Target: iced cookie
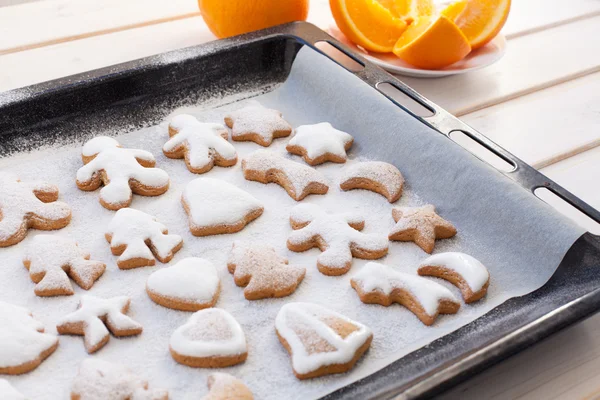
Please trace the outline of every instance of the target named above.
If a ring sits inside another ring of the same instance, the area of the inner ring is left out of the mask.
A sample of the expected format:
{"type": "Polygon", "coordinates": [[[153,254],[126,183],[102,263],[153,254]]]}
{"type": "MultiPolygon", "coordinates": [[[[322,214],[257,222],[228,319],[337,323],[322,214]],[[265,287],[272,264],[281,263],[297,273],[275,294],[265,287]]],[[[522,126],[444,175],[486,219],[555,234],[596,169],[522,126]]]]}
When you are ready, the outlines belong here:
{"type": "Polygon", "coordinates": [[[350,270],[353,257],[365,259],[377,259],[387,255],[389,242],[385,236],[377,234],[367,234],[360,232],[364,227],[365,222],[363,218],[352,213],[329,214],[317,205],[311,204],[299,204],[291,210],[290,223],[294,230],[287,239],[287,248],[296,252],[302,252],[317,246],[322,252],[317,259],[317,266],[320,272],[326,275],[342,275],[350,270]]]}
{"type": "Polygon", "coordinates": [[[220,293],[220,280],[216,269],[212,263],[202,258],[187,258],[170,267],[161,269],[151,274],[147,280],[146,289],[149,296],[155,303],[168,308],[185,311],[195,311],[214,306],[220,293]]]}
{"type": "Polygon", "coordinates": [[[27,398],[13,387],[9,382],[4,379],[0,379],[0,398],[4,400],[27,400],[27,398]]]}
{"type": "Polygon", "coordinates": [[[397,241],[412,241],[420,247],[426,252],[431,254],[434,248],[436,239],[444,239],[454,237],[457,232],[455,227],[449,222],[442,218],[436,213],[433,205],[426,205],[422,207],[398,207],[392,209],[392,215],[396,223],[389,234],[389,239],[397,241]]]}
{"type": "Polygon", "coordinates": [[[393,165],[385,162],[373,161],[367,161],[354,164],[344,169],[341,179],[340,188],[345,191],[356,189],[363,189],[372,191],[380,194],[386,198],[391,204],[401,198],[404,182],[404,178],[398,169],[393,165]]]}
{"type": "Polygon", "coordinates": [[[69,278],[73,279],[82,289],[89,290],[95,282],[105,271],[105,264],[97,261],[90,260],[90,254],[78,247],[75,241],[60,236],[46,235],[38,235],[33,238],[24,256],[23,263],[28,270],[32,281],[36,283],[34,291],[37,296],[49,296],[72,295],[74,291],[69,278]]]}
{"type": "Polygon", "coordinates": [[[169,125],[169,132],[170,138],[163,147],[163,152],[167,157],[177,159],[184,158],[188,169],[193,173],[200,174],[210,171],[214,165],[221,167],[227,167],[235,165],[237,161],[237,153],[232,144],[228,142],[228,130],[223,125],[215,123],[201,123],[195,117],[185,114],[174,116],[169,125]]]}
{"type": "Polygon", "coordinates": [[[194,313],[185,324],[175,330],[170,339],[170,352],[176,362],[192,367],[203,368],[220,368],[235,365],[245,361],[247,357],[247,346],[245,336],[241,327],[231,314],[220,308],[209,308],[194,313]]]}
{"type": "Polygon", "coordinates": [[[107,209],[116,210],[130,206],[132,199],[132,193],[145,196],[157,196],[166,192],[169,187],[169,178],[166,172],[157,168],[153,168],[155,164],[155,157],[150,153],[143,150],[122,148],[117,140],[109,137],[101,136],[92,139],[85,144],[82,150],[82,160],[85,165],[77,171],[77,185],[82,191],[96,191],[100,186],[104,186],[100,192],[100,203],[107,209]]]}
{"type": "Polygon", "coordinates": [[[248,387],[240,380],[226,373],[216,373],[209,375],[207,382],[209,393],[200,400],[253,400],[254,398],[248,387]]]}
{"type": "Polygon", "coordinates": [[[351,369],[370,346],[373,336],[369,328],[338,313],[318,305],[309,303],[288,303],[282,307],[276,318],[275,326],[277,335],[281,343],[291,355],[293,372],[298,379],[308,379],[330,374],[343,373],[351,369]]]}
{"type": "Polygon", "coordinates": [[[346,151],[349,150],[353,143],[353,137],[347,133],[336,129],[329,123],[325,122],[312,125],[304,125],[297,128],[294,136],[288,143],[286,147],[288,152],[302,156],[307,163],[314,166],[328,161],[338,163],[345,163],[347,159],[346,151]]]}
{"type": "Polygon", "coordinates": [[[148,382],[142,379],[121,364],[113,363],[96,358],[87,358],[81,363],[78,374],[74,380],[71,389],[71,400],[168,400],[169,396],[167,390],[157,389],[150,389],[148,382]]]}
{"type": "Polygon", "coordinates": [[[274,138],[286,137],[290,135],[292,131],[291,125],[283,119],[281,111],[266,108],[258,104],[253,104],[240,109],[225,116],[224,120],[227,126],[232,129],[232,139],[235,141],[252,141],[264,147],[270,146],[274,138]]]}
{"type": "Polygon", "coordinates": [[[110,336],[108,331],[117,337],[139,335],[142,331],[142,326],[138,323],[126,315],[130,304],[130,298],[126,296],[122,296],[105,299],[87,295],[81,297],[79,308],[76,311],[60,319],[57,325],[57,330],[59,334],[83,335],[85,347],[88,353],[93,353],[101,349],[108,341],[110,336]]]}
{"type": "Polygon", "coordinates": [[[16,375],[28,372],[36,368],[55,351],[58,345],[58,340],[56,336],[44,333],[44,327],[42,323],[33,318],[32,314],[25,308],[0,301],[0,374],[16,375]]]}
{"type": "Polygon", "coordinates": [[[481,262],[468,254],[456,252],[448,252],[434,255],[429,257],[422,262],[418,270],[419,275],[436,277],[447,280],[459,288],[466,303],[472,303],[484,297],[488,289],[490,278],[489,272],[481,262]]]}
{"type": "Polygon", "coordinates": [[[241,230],[252,221],[261,216],[264,210],[262,203],[253,196],[239,188],[223,180],[208,178],[198,178],[188,183],[183,192],[182,199],[183,206],[189,217],[190,232],[195,236],[204,236],[220,234],[234,233],[241,230]]]}
{"type": "Polygon", "coordinates": [[[305,276],[306,268],[289,265],[287,259],[278,255],[273,247],[264,244],[236,241],[233,245],[228,261],[229,272],[233,274],[236,285],[244,288],[244,295],[247,300],[254,300],[275,297],[285,297],[294,292],[305,276]]]}
{"type": "Polygon", "coordinates": [[[369,262],[357,273],[351,278],[351,285],[356,291],[363,303],[387,306],[396,303],[403,305],[419,318],[426,325],[432,325],[439,314],[455,314],[460,309],[460,304],[454,295],[447,288],[433,281],[414,275],[403,273],[385,265],[374,262],[369,262]]]}
{"type": "Polygon", "coordinates": [[[311,194],[326,194],[329,188],[325,177],[315,169],[310,167],[285,158],[278,154],[267,150],[258,150],[242,161],[242,167],[244,176],[247,180],[260,182],[264,184],[273,182],[283,187],[286,191],[294,200],[299,201],[311,194]]]}
{"type": "Polygon", "coordinates": [[[13,175],[8,173],[0,172],[0,247],[7,247],[17,244],[26,237],[28,229],[51,230],[61,229],[68,225],[71,219],[71,209],[67,204],[58,201],[59,190],[56,186],[40,182],[22,182],[13,175]]]}
{"type": "Polygon", "coordinates": [[[154,217],[141,211],[129,208],[118,210],[113,217],[104,238],[110,243],[112,254],[119,256],[116,263],[120,269],[128,269],[155,265],[155,257],[163,263],[167,263],[173,258],[175,253],[180,250],[183,245],[183,240],[181,236],[168,233],[168,229],[154,217]]]}

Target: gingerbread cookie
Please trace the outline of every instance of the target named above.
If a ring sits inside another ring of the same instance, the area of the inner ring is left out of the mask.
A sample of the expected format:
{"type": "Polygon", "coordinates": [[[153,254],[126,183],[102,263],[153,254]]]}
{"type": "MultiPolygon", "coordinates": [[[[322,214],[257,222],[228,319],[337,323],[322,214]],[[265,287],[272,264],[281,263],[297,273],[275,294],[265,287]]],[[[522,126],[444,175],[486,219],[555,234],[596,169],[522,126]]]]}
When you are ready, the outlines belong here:
{"type": "Polygon", "coordinates": [[[82,160],[85,165],[77,171],[77,186],[83,191],[93,191],[104,185],[100,193],[100,202],[106,209],[115,210],[130,206],[132,199],[132,193],[145,196],[157,196],[166,192],[169,187],[169,178],[166,172],[157,168],[153,168],[155,164],[155,157],[150,153],[143,150],[122,148],[117,140],[109,137],[101,136],[92,139],[85,144],[82,151],[82,160]]]}
{"type": "Polygon", "coordinates": [[[194,313],[186,323],[174,331],[170,340],[170,352],[176,362],[192,367],[203,368],[218,368],[235,365],[245,361],[247,357],[247,346],[245,336],[241,327],[231,314],[220,308],[209,308],[194,313]]]}
{"type": "Polygon", "coordinates": [[[119,256],[116,263],[120,269],[128,269],[155,265],[155,257],[163,263],[167,263],[173,258],[175,253],[180,250],[183,245],[183,240],[181,236],[168,233],[168,229],[154,217],[141,211],[129,208],[118,210],[112,219],[105,235],[106,240],[110,243],[112,254],[119,256]]]}
{"type": "Polygon", "coordinates": [[[0,374],[16,375],[28,372],[36,368],[55,351],[58,345],[58,340],[56,336],[44,333],[44,327],[42,323],[33,318],[32,314],[25,308],[0,301],[0,374]]]}
{"type": "Polygon", "coordinates": [[[265,184],[273,182],[278,184],[283,187],[286,191],[294,200],[299,201],[310,194],[323,194],[327,193],[329,187],[325,178],[322,174],[313,168],[293,161],[285,158],[273,152],[266,150],[258,150],[242,161],[242,167],[244,176],[247,180],[260,182],[265,184]]]}
{"type": "Polygon", "coordinates": [[[396,303],[403,305],[419,318],[426,325],[432,325],[439,314],[455,314],[460,309],[460,304],[453,294],[445,287],[437,283],[418,276],[403,273],[385,265],[374,262],[369,262],[357,273],[351,278],[351,285],[356,291],[363,303],[387,306],[396,303]]]}
{"type": "Polygon", "coordinates": [[[291,134],[292,128],[289,123],[284,120],[280,111],[266,108],[259,104],[253,104],[226,115],[224,120],[227,126],[232,129],[232,139],[235,141],[252,141],[264,147],[270,146],[274,138],[286,137],[291,134]]]}
{"type": "Polygon", "coordinates": [[[428,253],[432,253],[436,239],[444,239],[453,237],[457,232],[455,227],[449,222],[442,218],[436,213],[433,205],[426,205],[422,207],[399,207],[392,209],[392,215],[396,223],[389,234],[389,239],[397,241],[412,241],[428,253]]]}
{"type": "Polygon", "coordinates": [[[25,396],[16,390],[9,382],[4,379],[0,379],[0,397],[4,400],[28,400],[25,396]]]}
{"type": "Polygon", "coordinates": [[[317,246],[322,252],[317,259],[317,266],[320,272],[326,275],[342,275],[350,270],[353,257],[365,259],[377,259],[386,255],[388,250],[388,241],[386,237],[378,234],[367,234],[360,232],[364,227],[364,218],[351,213],[335,214],[329,214],[317,205],[311,204],[300,204],[292,209],[290,217],[291,226],[295,230],[290,235],[287,241],[287,248],[296,252],[302,252],[317,246]]]}
{"type": "Polygon", "coordinates": [[[386,198],[391,204],[401,198],[404,182],[404,178],[398,169],[393,165],[385,162],[373,161],[359,162],[344,169],[341,179],[340,188],[345,191],[356,189],[363,189],[372,191],[380,194],[386,198]]]}
{"type": "Polygon", "coordinates": [[[228,142],[228,131],[223,125],[215,123],[201,123],[195,117],[185,114],[176,116],[172,119],[169,125],[169,132],[170,138],[163,147],[163,151],[166,156],[170,158],[179,159],[184,158],[188,169],[194,173],[200,174],[210,171],[214,165],[222,167],[227,167],[235,165],[237,161],[237,154],[235,149],[232,144],[228,142]]]}
{"type": "Polygon", "coordinates": [[[369,349],[373,336],[371,330],[366,326],[343,315],[318,305],[309,303],[288,303],[282,307],[276,318],[275,326],[277,335],[280,341],[292,358],[292,366],[295,376],[299,379],[308,379],[330,374],[343,373],[351,370],[360,357],[369,349]]]}
{"type": "Polygon", "coordinates": [[[288,143],[286,147],[288,152],[302,156],[307,163],[314,166],[328,161],[336,163],[345,163],[347,159],[346,151],[349,150],[353,143],[353,137],[347,133],[336,129],[329,123],[325,122],[312,125],[304,125],[297,128],[294,136],[288,143]]]}
{"type": "Polygon", "coordinates": [[[168,400],[169,396],[167,390],[157,389],[149,389],[148,382],[140,378],[130,370],[121,364],[112,363],[96,358],[86,358],[81,364],[78,374],[73,382],[71,389],[71,400],[168,400]]]}
{"type": "Polygon", "coordinates": [[[168,308],[185,311],[195,311],[214,306],[220,293],[220,280],[216,269],[212,263],[204,259],[192,257],[184,259],[170,267],[158,270],[150,275],[147,281],[146,290],[149,296],[155,303],[168,308]]]}
{"type": "Polygon", "coordinates": [[[233,274],[236,285],[244,288],[244,295],[247,300],[254,300],[275,297],[284,297],[292,294],[303,279],[306,271],[303,267],[289,265],[287,259],[278,255],[273,247],[264,244],[236,241],[233,245],[228,262],[229,272],[233,274]]]}
{"type": "Polygon", "coordinates": [[[0,172],[0,247],[7,247],[17,244],[26,237],[28,229],[51,230],[61,229],[68,225],[71,219],[71,209],[67,204],[58,201],[59,190],[56,186],[40,182],[22,182],[13,175],[5,172],[0,172]]]}
{"type": "Polygon", "coordinates": [[[253,400],[254,398],[248,387],[240,380],[226,373],[216,373],[209,375],[207,382],[209,393],[200,400],[253,400]]]}
{"type": "Polygon", "coordinates": [[[101,349],[109,340],[109,331],[116,337],[139,335],[142,331],[142,326],[138,323],[126,315],[130,304],[130,298],[126,296],[120,296],[107,299],[100,298],[88,295],[81,296],[79,308],[76,311],[63,317],[57,324],[57,330],[59,334],[83,335],[85,347],[88,353],[93,353],[101,349]]]}
{"type": "Polygon", "coordinates": [[[75,281],[82,289],[89,290],[97,279],[105,272],[105,263],[90,260],[90,254],[79,248],[76,242],[63,237],[48,235],[37,235],[32,241],[23,259],[23,264],[29,271],[31,280],[36,283],[34,291],[37,296],[51,296],[70,295],[74,293],[69,277],[75,281]]]}
{"type": "Polygon", "coordinates": [[[448,252],[434,255],[429,257],[422,262],[418,270],[419,275],[424,276],[431,276],[440,278],[450,282],[459,288],[466,303],[472,303],[484,297],[489,286],[490,276],[488,271],[482,263],[468,254],[456,252],[448,252]]]}

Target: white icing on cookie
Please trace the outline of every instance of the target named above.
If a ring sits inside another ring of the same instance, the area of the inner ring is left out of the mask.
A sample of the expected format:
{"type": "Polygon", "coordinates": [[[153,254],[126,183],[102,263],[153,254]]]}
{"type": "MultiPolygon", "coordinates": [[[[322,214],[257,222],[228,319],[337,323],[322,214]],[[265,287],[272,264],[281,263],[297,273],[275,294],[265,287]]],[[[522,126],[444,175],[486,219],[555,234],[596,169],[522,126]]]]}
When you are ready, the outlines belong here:
{"type": "Polygon", "coordinates": [[[373,161],[356,163],[344,169],[340,181],[340,187],[345,190],[356,188],[366,189],[376,191],[386,197],[390,203],[399,199],[403,189],[404,179],[399,170],[393,165],[385,162],[373,161]],[[372,188],[366,187],[365,184],[370,187],[373,183],[375,184],[372,188]]]}
{"type": "Polygon", "coordinates": [[[289,146],[297,146],[303,148],[302,152],[307,162],[314,164],[311,160],[315,160],[322,157],[333,156],[332,159],[325,159],[319,163],[330,161],[344,162],[347,158],[346,151],[352,144],[353,138],[350,134],[336,129],[328,122],[324,122],[312,125],[303,125],[297,128],[294,136],[288,143],[288,151],[297,154],[295,151],[290,151],[289,146]]]}
{"type": "Polygon", "coordinates": [[[3,400],[28,400],[25,396],[16,390],[8,381],[4,379],[0,379],[0,398],[3,400]]]}
{"type": "Polygon", "coordinates": [[[341,314],[318,305],[310,303],[297,302],[285,304],[277,314],[275,325],[277,332],[288,344],[292,353],[292,365],[295,372],[301,374],[307,374],[327,365],[348,363],[353,359],[361,346],[372,337],[372,332],[368,327],[341,314]],[[315,333],[329,345],[334,348],[323,352],[308,348],[306,342],[301,338],[307,334],[315,333]],[[330,319],[336,319],[343,320],[357,328],[344,338],[337,334],[327,323],[330,319]]]}
{"type": "Polygon", "coordinates": [[[226,124],[232,129],[232,139],[238,141],[252,140],[264,146],[269,146],[275,138],[287,136],[291,135],[292,127],[283,118],[281,112],[273,109],[268,109],[257,103],[232,112],[225,117],[226,124]]]}
{"type": "Polygon", "coordinates": [[[25,308],[0,301],[0,374],[5,373],[11,374],[11,369],[17,369],[25,364],[34,363],[36,364],[18,373],[26,372],[36,367],[45,358],[42,355],[48,356],[58,344],[58,340],[56,336],[44,333],[44,327],[42,323],[32,317],[31,313],[25,308]]]}
{"type": "Polygon", "coordinates": [[[170,339],[170,346],[172,350],[181,355],[192,357],[209,357],[230,356],[242,354],[247,352],[247,347],[245,335],[241,327],[234,317],[225,310],[218,308],[209,308],[194,313],[185,324],[175,330],[170,339]]]}
{"type": "Polygon", "coordinates": [[[168,394],[166,390],[158,389],[148,389],[148,382],[140,378],[127,368],[120,364],[111,363],[97,358],[88,358],[82,361],[78,374],[72,384],[71,395],[71,399],[88,400],[168,400],[168,394]]]}
{"type": "Polygon", "coordinates": [[[489,280],[489,273],[485,266],[479,261],[473,257],[467,254],[458,252],[448,252],[444,253],[436,254],[425,259],[419,266],[435,266],[449,269],[462,276],[462,277],[469,286],[472,292],[478,292],[484,287],[489,280]]]}

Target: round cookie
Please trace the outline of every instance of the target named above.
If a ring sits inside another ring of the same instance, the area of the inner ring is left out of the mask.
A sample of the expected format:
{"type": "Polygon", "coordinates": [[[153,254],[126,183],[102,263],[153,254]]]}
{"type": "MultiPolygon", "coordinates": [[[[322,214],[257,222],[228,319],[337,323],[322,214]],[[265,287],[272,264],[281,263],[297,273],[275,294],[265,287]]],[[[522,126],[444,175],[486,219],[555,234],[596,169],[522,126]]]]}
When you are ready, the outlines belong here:
{"type": "Polygon", "coordinates": [[[240,380],[226,373],[215,373],[208,376],[207,385],[209,389],[209,393],[200,400],[253,400],[254,398],[248,387],[240,380]]]}

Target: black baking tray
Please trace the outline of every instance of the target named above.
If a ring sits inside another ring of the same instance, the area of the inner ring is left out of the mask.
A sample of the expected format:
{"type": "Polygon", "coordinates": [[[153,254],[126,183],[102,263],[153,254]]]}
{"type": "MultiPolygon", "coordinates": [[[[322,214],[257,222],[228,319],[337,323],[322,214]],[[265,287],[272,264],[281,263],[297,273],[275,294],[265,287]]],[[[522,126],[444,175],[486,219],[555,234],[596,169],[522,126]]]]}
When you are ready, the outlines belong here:
{"type": "MultiPolygon", "coordinates": [[[[561,187],[438,106],[424,98],[395,78],[367,61],[313,25],[305,23],[293,23],[258,32],[109,67],[0,94],[0,157],[48,144],[86,140],[97,128],[109,122],[112,129],[133,130],[159,123],[165,116],[166,110],[188,104],[195,104],[216,95],[273,87],[286,80],[296,54],[304,46],[316,47],[317,42],[328,42],[363,66],[355,75],[373,87],[386,81],[433,112],[431,117],[419,117],[404,110],[445,136],[456,130],[462,131],[513,166],[513,171],[502,173],[532,193],[536,188],[545,187],[599,223],[600,213],[561,187]]],[[[328,395],[326,399],[356,399],[425,398],[438,394],[488,367],[558,331],[595,313],[600,306],[600,237],[585,232],[571,247],[553,276],[543,287],[527,295],[509,300],[478,319],[410,354],[368,377],[328,395]]]]}

